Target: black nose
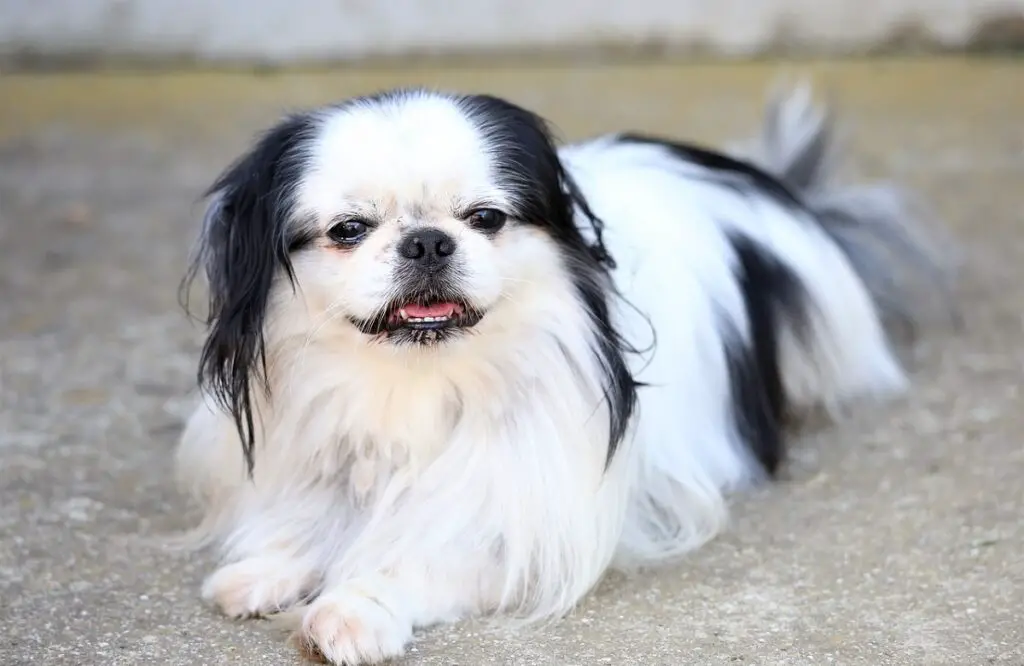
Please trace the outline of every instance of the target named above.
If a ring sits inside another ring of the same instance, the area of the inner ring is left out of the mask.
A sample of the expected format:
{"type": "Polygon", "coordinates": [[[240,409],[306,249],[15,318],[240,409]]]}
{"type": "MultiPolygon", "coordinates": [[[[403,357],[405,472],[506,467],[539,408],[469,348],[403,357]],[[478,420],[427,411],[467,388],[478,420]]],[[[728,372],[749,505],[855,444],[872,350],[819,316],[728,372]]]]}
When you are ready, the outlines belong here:
{"type": "Polygon", "coordinates": [[[438,267],[446,264],[456,249],[456,242],[451,236],[438,229],[420,229],[411,231],[399,242],[398,251],[401,256],[418,263],[438,267]]]}

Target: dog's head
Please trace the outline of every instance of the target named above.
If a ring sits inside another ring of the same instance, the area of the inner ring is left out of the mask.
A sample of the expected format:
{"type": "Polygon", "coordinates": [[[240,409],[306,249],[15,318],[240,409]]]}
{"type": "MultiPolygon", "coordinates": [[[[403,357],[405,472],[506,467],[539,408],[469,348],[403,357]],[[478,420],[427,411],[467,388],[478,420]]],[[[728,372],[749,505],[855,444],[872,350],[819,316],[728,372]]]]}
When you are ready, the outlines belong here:
{"type": "Polygon", "coordinates": [[[359,343],[409,354],[433,354],[495,331],[507,336],[571,307],[586,312],[586,327],[601,331],[610,346],[614,337],[607,319],[605,260],[599,225],[561,164],[543,120],[520,107],[490,96],[459,96],[407,90],[351,100],[340,105],[292,116],[270,130],[213,184],[196,266],[205,270],[210,287],[210,329],[202,357],[201,379],[232,413],[252,452],[251,390],[265,373],[267,319],[275,316],[270,297],[285,283],[302,300],[318,335],[350,336],[359,343]],[[586,219],[595,233],[586,239],[574,222],[586,219]]]}

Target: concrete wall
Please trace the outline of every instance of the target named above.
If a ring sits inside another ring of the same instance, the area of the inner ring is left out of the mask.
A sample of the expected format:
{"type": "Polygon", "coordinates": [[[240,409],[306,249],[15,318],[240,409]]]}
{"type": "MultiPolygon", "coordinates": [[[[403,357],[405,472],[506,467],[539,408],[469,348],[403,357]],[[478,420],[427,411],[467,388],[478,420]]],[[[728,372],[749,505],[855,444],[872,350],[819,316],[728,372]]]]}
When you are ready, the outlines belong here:
{"type": "Polygon", "coordinates": [[[220,61],[255,61],[278,63],[431,53],[531,51],[541,49],[569,50],[582,47],[655,47],[681,51],[736,55],[791,51],[834,53],[883,49],[900,45],[962,48],[994,41],[1024,41],[1024,0],[0,0],[0,57],[121,57],[151,59],[181,58],[220,61]]]}

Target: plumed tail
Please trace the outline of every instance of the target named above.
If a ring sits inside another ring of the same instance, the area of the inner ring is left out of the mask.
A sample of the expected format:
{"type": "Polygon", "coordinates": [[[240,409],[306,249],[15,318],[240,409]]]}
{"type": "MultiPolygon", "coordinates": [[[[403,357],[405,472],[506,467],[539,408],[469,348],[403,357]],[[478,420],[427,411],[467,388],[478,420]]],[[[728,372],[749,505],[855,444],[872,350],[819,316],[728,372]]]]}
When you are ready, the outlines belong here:
{"type": "Polygon", "coordinates": [[[911,193],[892,183],[839,184],[834,176],[841,154],[831,113],[815,104],[809,85],[775,90],[766,107],[761,135],[734,150],[781,180],[804,201],[824,230],[842,250],[873,300],[882,320],[891,331],[896,326],[913,335],[923,323],[938,316],[956,319],[952,293],[957,262],[951,250],[953,244],[945,239],[927,210],[911,193]]]}

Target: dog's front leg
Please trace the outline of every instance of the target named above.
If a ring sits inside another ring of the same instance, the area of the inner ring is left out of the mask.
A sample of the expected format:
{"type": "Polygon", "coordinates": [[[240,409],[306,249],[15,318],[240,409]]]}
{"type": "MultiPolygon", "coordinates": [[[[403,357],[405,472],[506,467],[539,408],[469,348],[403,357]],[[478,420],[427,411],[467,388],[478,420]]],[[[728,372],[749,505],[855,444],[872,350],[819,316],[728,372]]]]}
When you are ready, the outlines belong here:
{"type": "Polygon", "coordinates": [[[380,542],[372,543],[373,536],[365,535],[329,574],[323,592],[307,610],[296,638],[300,647],[309,656],[322,659],[334,664],[371,664],[402,655],[412,638],[414,629],[456,620],[468,614],[485,610],[492,595],[486,582],[497,566],[487,553],[452,546],[446,550],[426,548],[388,555],[373,552],[380,542]]]}

